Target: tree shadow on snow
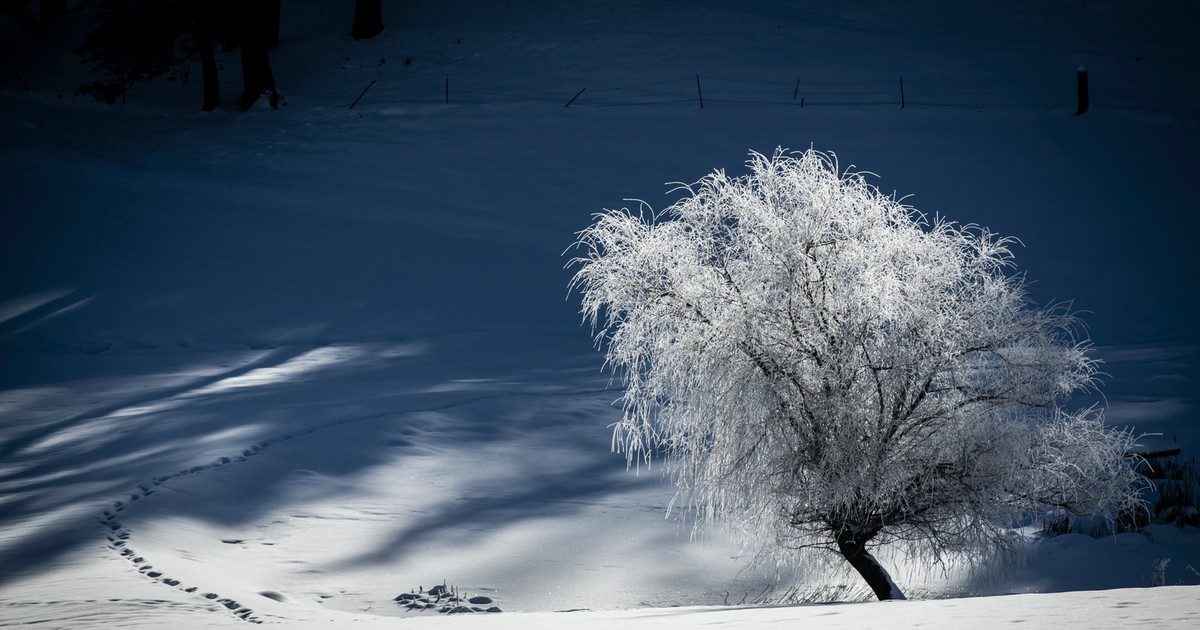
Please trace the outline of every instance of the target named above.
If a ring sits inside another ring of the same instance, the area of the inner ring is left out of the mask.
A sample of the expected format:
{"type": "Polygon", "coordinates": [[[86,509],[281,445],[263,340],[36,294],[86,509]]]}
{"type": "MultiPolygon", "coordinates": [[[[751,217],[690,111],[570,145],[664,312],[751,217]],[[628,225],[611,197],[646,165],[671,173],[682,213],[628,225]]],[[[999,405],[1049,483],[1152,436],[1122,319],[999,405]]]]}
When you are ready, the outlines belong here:
{"type": "MultiPolygon", "coordinates": [[[[606,383],[593,369],[562,376],[579,365],[533,367],[522,358],[501,358],[513,340],[489,331],[416,342],[412,340],[191,351],[116,351],[98,354],[30,353],[0,346],[0,352],[25,363],[31,374],[10,380],[0,399],[16,402],[0,409],[0,532],[0,585],[35,572],[80,547],[104,542],[104,530],[94,517],[114,501],[126,501],[162,476],[273,449],[287,461],[262,465],[252,457],[236,464],[254,472],[246,479],[221,478],[221,500],[160,502],[153,515],[192,517],[229,528],[246,523],[293,500],[279,495],[299,469],[346,480],[382,463],[446,444],[462,447],[522,439],[531,425],[552,426],[563,417],[532,412],[499,424],[483,422],[489,402],[523,397],[529,400],[594,396],[606,383]],[[482,409],[456,426],[453,410],[473,406],[482,409]],[[431,430],[424,414],[440,413],[447,419],[431,430]]],[[[489,498],[462,503],[449,502],[444,510],[397,534],[397,540],[420,538],[451,522],[507,522],[542,515],[571,501],[597,496],[611,487],[608,477],[624,471],[618,462],[591,460],[572,472],[584,481],[542,479],[523,487],[513,486],[489,498]]],[[[616,395],[610,391],[601,396],[605,403],[616,395]]]]}

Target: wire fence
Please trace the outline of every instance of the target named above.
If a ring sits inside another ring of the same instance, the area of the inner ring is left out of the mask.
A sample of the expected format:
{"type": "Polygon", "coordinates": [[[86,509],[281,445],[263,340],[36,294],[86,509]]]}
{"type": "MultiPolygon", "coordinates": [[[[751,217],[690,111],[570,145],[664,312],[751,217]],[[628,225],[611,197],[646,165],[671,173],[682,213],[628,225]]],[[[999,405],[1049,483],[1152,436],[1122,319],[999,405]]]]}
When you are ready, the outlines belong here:
{"type": "MultiPolygon", "coordinates": [[[[774,81],[698,75],[629,85],[506,91],[474,87],[458,88],[449,76],[437,92],[429,85],[389,86],[381,82],[367,88],[356,103],[347,102],[346,106],[428,103],[479,105],[538,103],[557,104],[567,108],[685,106],[697,108],[717,106],[839,107],[909,108],[914,107],[981,109],[1006,108],[1057,109],[1078,107],[1077,82],[1074,78],[1064,80],[997,84],[897,79],[872,81],[774,81]]],[[[1200,117],[1200,107],[1149,96],[1135,89],[1086,80],[1092,106],[1106,109],[1155,111],[1185,117],[1200,117]]]]}
{"type": "MultiPolygon", "coordinates": [[[[281,91],[294,101],[330,108],[365,109],[383,105],[448,105],[465,106],[512,105],[550,105],[575,109],[588,108],[673,107],[702,109],[710,107],[877,108],[915,108],[1060,110],[1079,106],[1079,82],[1074,77],[1061,80],[1007,83],[959,82],[898,77],[886,80],[852,81],[761,80],[699,75],[613,86],[564,85],[546,86],[523,86],[515,89],[497,88],[455,81],[454,77],[416,81],[410,79],[394,80],[381,73],[364,85],[358,93],[338,96],[281,91]]],[[[1182,98],[1163,98],[1140,89],[1084,79],[1091,109],[1151,112],[1179,117],[1200,119],[1200,105],[1184,103],[1182,98]]],[[[128,92],[129,99],[139,96],[180,96],[182,92],[166,93],[147,86],[136,86],[128,92]]],[[[220,86],[225,94],[239,94],[241,86],[231,83],[220,86]]]]}

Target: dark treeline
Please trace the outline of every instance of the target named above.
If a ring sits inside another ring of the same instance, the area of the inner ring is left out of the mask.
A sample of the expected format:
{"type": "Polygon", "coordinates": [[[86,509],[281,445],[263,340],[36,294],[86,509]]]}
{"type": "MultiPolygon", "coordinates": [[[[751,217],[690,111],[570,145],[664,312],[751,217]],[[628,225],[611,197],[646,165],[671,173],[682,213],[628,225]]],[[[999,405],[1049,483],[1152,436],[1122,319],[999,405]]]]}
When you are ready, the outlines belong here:
{"type": "MultiPolygon", "coordinates": [[[[191,69],[198,60],[201,69],[202,109],[208,112],[221,106],[217,52],[239,52],[243,89],[236,106],[244,112],[265,95],[273,108],[279,107],[280,97],[272,69],[270,51],[280,46],[282,0],[82,0],[68,4],[67,0],[0,0],[0,14],[35,33],[45,32],[47,25],[72,13],[86,14],[95,25],[77,51],[101,78],[80,87],[79,92],[109,103],[122,102],[128,89],[140,81],[164,76],[189,84],[191,69]]],[[[356,0],[350,36],[357,40],[372,38],[383,30],[381,0],[356,0]]]]}
{"type": "Polygon", "coordinates": [[[279,45],[281,0],[92,0],[80,8],[94,12],[97,24],[77,51],[103,78],[81,87],[81,92],[110,103],[124,99],[125,92],[137,82],[165,75],[188,83],[195,60],[201,62],[202,110],[209,111],[221,106],[217,49],[226,52],[238,51],[241,59],[243,90],[236,107],[246,111],[265,95],[274,108],[279,105],[279,96],[271,66],[269,51],[279,45]]]}
{"type": "Polygon", "coordinates": [[[68,5],[67,0],[0,0],[0,17],[6,18],[29,31],[36,33],[41,33],[56,22],[66,16],[68,12],[68,5]]]}

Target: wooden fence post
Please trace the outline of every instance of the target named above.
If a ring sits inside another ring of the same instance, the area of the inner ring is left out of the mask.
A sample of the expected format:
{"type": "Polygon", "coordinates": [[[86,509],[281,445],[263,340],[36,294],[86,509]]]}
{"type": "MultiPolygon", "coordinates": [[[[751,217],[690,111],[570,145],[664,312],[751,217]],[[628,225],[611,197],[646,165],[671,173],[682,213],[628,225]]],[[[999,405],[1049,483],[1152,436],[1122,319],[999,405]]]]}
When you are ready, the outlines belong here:
{"type": "Polygon", "coordinates": [[[583,94],[586,89],[587,88],[583,88],[570,99],[566,103],[564,107],[569,108],[573,102],[583,94]]]}
{"type": "Polygon", "coordinates": [[[354,101],[350,105],[348,109],[352,110],[377,80],[372,79],[366,86],[354,101]]]}
{"type": "Polygon", "coordinates": [[[1074,115],[1079,116],[1087,112],[1089,107],[1089,94],[1088,85],[1089,85],[1086,67],[1082,66],[1078,67],[1076,76],[1077,82],[1077,109],[1074,115]]]}

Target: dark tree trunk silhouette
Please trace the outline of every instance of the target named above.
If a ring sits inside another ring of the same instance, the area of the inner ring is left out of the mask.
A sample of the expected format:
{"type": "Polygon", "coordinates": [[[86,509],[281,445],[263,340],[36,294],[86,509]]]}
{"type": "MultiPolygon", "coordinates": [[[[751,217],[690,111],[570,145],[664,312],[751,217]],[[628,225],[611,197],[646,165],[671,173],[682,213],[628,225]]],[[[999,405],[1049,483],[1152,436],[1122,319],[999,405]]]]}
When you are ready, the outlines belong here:
{"type": "Polygon", "coordinates": [[[277,48],[279,44],[280,18],[281,16],[281,4],[282,0],[266,0],[270,6],[268,10],[268,48],[273,49],[277,48]]]}
{"type": "Polygon", "coordinates": [[[239,9],[240,35],[239,40],[243,82],[243,93],[238,103],[239,110],[245,111],[252,107],[263,93],[269,93],[273,109],[278,103],[278,96],[269,58],[269,47],[272,37],[273,16],[279,5],[273,0],[255,0],[244,3],[239,9]]]}
{"type": "Polygon", "coordinates": [[[866,543],[874,536],[855,536],[851,534],[843,534],[838,537],[836,542],[840,553],[868,584],[879,600],[906,599],[903,594],[880,563],[866,550],[866,543]]]}
{"type": "Polygon", "coordinates": [[[66,16],[68,9],[67,0],[39,0],[38,4],[39,8],[39,19],[43,27],[66,16]]]}
{"type": "Polygon", "coordinates": [[[211,111],[220,107],[220,101],[219,80],[215,57],[211,24],[202,21],[198,28],[197,41],[199,48],[202,72],[203,88],[203,96],[202,111],[211,111]]]}
{"type": "Polygon", "coordinates": [[[268,49],[261,43],[243,44],[241,48],[241,61],[243,76],[243,94],[237,105],[242,112],[250,109],[263,93],[269,93],[273,102],[277,102],[277,90],[270,65],[268,49]]]}
{"type": "Polygon", "coordinates": [[[382,0],[356,0],[354,18],[351,35],[356,40],[369,39],[381,33],[384,27],[382,16],[382,0]]]}

